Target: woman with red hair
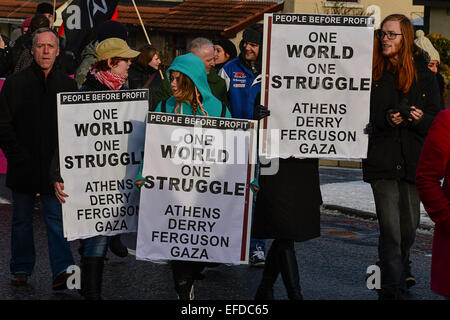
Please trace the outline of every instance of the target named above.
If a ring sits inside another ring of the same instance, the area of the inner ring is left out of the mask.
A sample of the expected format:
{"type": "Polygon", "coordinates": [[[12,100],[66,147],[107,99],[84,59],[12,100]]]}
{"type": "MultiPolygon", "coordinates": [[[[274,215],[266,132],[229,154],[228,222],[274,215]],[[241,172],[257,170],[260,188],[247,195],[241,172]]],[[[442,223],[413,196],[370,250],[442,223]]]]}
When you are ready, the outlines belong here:
{"type": "Polygon", "coordinates": [[[435,116],[440,111],[438,86],[434,74],[428,69],[426,60],[422,52],[414,43],[414,29],[409,19],[405,15],[394,14],[386,17],[381,24],[380,29],[376,31],[377,40],[374,50],[370,114],[369,144],[367,158],[363,160],[363,180],[371,184],[374,197],[380,233],[378,248],[381,273],[381,290],[378,291],[380,299],[402,299],[409,288],[417,283],[410,270],[410,250],[415,240],[416,230],[419,225],[420,215],[420,202],[415,183],[416,168],[424,140],[435,116]]]}

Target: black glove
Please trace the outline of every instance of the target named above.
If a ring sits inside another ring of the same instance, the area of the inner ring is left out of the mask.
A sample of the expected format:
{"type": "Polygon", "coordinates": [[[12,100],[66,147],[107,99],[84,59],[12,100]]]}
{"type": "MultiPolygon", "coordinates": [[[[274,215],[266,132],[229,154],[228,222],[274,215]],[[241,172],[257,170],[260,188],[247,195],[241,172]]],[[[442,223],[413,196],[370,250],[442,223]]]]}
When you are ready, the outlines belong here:
{"type": "Polygon", "coordinates": [[[391,127],[396,127],[398,126],[403,127],[407,126],[409,122],[407,119],[402,122],[398,125],[393,122],[391,117],[395,114],[401,111],[398,109],[389,109],[386,113],[386,120],[391,127]]]}
{"type": "Polygon", "coordinates": [[[373,127],[371,123],[368,123],[364,129],[364,134],[370,135],[369,136],[373,134],[373,127]]]}
{"type": "Polygon", "coordinates": [[[410,113],[411,109],[408,103],[408,101],[406,97],[403,97],[398,106],[397,105],[398,113],[399,111],[401,116],[405,121],[407,120],[413,117],[412,116],[410,113]]]}
{"type": "Polygon", "coordinates": [[[270,115],[270,110],[269,110],[265,107],[263,105],[257,104],[254,111],[254,120],[260,120],[270,115]]]}

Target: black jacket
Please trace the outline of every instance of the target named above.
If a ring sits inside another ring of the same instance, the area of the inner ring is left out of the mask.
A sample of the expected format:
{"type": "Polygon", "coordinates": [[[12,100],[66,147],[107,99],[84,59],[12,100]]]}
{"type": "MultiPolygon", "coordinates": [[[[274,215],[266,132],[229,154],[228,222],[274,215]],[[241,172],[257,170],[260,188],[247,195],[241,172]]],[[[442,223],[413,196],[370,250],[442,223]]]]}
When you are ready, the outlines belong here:
{"type": "Polygon", "coordinates": [[[46,79],[38,64],[33,62],[31,66],[9,77],[5,82],[0,95],[0,147],[5,154],[8,162],[6,185],[14,191],[21,192],[32,192],[44,194],[53,193],[49,176],[51,161],[58,143],[57,114],[57,92],[72,92],[77,90],[76,82],[55,68],[51,71],[46,79]]]}
{"type": "Polygon", "coordinates": [[[269,239],[287,239],[302,242],[320,236],[320,206],[322,202],[319,180],[318,159],[301,159],[290,158],[286,159],[279,159],[279,166],[275,175],[259,175],[259,181],[260,189],[256,196],[256,205],[252,225],[252,238],[269,239]]]}
{"type": "Polygon", "coordinates": [[[12,48],[11,46],[11,42],[9,38],[1,34],[0,35],[0,36],[5,44],[5,48],[0,48],[0,77],[7,77],[11,72],[11,68],[12,64],[10,60],[11,60],[11,56],[10,52],[12,48]]]}
{"type": "Polygon", "coordinates": [[[147,88],[149,89],[149,106],[154,104],[153,100],[155,92],[159,87],[161,83],[162,79],[159,71],[150,66],[145,68],[135,63],[130,66],[129,70],[128,81],[128,87],[131,89],[138,89],[143,88],[151,76],[155,75],[153,79],[147,88]]]}
{"type": "Polygon", "coordinates": [[[10,65],[11,70],[11,74],[24,69],[30,65],[30,63],[25,67],[21,67],[20,64],[25,64],[27,60],[25,56],[27,52],[32,59],[31,51],[32,47],[32,35],[28,31],[28,33],[21,35],[16,41],[10,52],[11,58],[10,56],[11,67],[10,65]]]}
{"type": "Polygon", "coordinates": [[[441,73],[438,72],[436,75],[437,82],[438,82],[440,97],[440,102],[441,108],[442,110],[446,109],[444,94],[445,88],[445,81],[441,73]]]}
{"type": "Polygon", "coordinates": [[[86,76],[86,80],[85,81],[78,91],[110,91],[113,89],[111,89],[104,84],[95,79],[89,71],[86,76]]]}
{"type": "Polygon", "coordinates": [[[405,95],[396,90],[396,77],[392,72],[385,70],[382,76],[379,80],[372,83],[370,114],[370,122],[372,129],[369,135],[368,158],[363,160],[363,179],[367,182],[377,179],[395,179],[404,180],[411,183],[415,182],[416,169],[418,161],[425,138],[435,116],[440,110],[440,98],[438,86],[434,73],[428,69],[426,61],[422,55],[415,55],[414,60],[418,77],[411,87],[409,92],[405,95]],[[388,120],[388,113],[392,110],[396,110],[403,96],[407,98],[409,106],[414,106],[425,112],[422,118],[417,124],[406,121],[397,126],[391,125],[388,120]]]}

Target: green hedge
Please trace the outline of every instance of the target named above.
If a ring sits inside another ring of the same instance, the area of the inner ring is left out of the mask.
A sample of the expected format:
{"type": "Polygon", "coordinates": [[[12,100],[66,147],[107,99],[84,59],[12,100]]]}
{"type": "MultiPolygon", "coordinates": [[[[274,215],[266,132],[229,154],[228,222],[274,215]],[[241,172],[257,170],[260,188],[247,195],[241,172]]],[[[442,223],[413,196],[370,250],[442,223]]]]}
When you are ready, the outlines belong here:
{"type": "Polygon", "coordinates": [[[450,39],[447,38],[440,34],[431,34],[427,36],[429,38],[433,45],[439,53],[440,55],[441,63],[445,64],[450,67],[450,39]]]}

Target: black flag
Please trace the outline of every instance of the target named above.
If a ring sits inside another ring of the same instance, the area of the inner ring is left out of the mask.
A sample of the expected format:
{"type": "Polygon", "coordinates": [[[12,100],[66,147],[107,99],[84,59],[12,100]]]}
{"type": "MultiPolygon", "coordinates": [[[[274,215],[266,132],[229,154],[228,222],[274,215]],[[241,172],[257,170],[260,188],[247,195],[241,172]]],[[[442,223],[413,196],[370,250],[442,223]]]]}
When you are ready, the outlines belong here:
{"type": "Polygon", "coordinates": [[[66,37],[66,45],[65,49],[74,53],[78,58],[85,46],[91,41],[95,39],[97,28],[104,22],[111,19],[116,9],[119,0],[73,0],[67,8],[62,13],[62,17],[64,25],[64,30],[66,37]]]}

